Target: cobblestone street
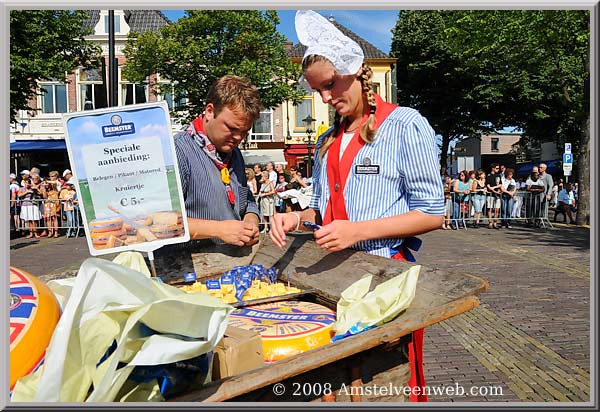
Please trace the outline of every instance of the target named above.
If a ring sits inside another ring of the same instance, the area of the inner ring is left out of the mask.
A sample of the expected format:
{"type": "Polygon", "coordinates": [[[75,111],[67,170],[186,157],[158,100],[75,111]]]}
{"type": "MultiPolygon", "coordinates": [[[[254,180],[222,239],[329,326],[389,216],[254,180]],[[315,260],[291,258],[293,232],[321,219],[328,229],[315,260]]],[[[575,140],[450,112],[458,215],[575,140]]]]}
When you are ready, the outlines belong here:
{"type": "MultiPolygon", "coordinates": [[[[431,396],[430,402],[472,402],[476,401],[507,402],[565,402],[590,401],[590,228],[556,225],[554,229],[538,229],[518,227],[508,230],[471,229],[456,231],[438,231],[422,236],[424,244],[417,256],[419,263],[434,269],[460,271],[486,278],[490,285],[488,291],[480,296],[481,307],[428,328],[425,332],[425,373],[429,386],[460,385],[467,392],[462,396],[431,396]],[[470,388],[481,388],[471,395],[470,388]]],[[[68,239],[63,237],[56,239],[11,239],[11,265],[24,269],[46,280],[71,273],[75,274],[82,260],[90,256],[84,238],[68,239]]]]}

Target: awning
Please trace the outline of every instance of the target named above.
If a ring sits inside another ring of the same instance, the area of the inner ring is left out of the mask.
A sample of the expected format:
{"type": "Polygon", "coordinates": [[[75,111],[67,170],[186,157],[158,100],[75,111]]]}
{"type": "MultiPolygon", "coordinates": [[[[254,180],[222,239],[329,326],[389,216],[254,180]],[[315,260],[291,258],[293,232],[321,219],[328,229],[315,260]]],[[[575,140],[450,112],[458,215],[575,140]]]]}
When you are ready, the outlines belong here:
{"type": "Polygon", "coordinates": [[[247,167],[251,167],[255,164],[259,164],[264,165],[268,162],[287,164],[287,162],[284,157],[283,149],[262,149],[260,150],[241,150],[243,157],[247,167]]]}
{"type": "Polygon", "coordinates": [[[563,175],[562,164],[561,160],[549,160],[545,161],[529,162],[522,164],[517,164],[516,176],[526,176],[530,175],[532,170],[533,166],[539,166],[540,163],[545,163],[547,166],[547,173],[554,176],[563,175]]]}
{"type": "Polygon", "coordinates": [[[64,140],[18,140],[20,141],[10,142],[10,151],[23,151],[46,150],[66,150],[66,144],[64,140]]]}

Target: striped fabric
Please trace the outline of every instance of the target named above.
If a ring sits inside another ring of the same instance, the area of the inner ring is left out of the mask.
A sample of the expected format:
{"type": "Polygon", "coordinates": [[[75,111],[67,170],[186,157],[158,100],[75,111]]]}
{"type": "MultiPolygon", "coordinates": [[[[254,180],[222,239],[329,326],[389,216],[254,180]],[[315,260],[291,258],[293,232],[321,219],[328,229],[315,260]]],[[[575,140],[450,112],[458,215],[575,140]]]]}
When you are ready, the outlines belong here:
{"type": "MultiPolygon", "coordinates": [[[[438,148],[436,142],[435,133],[425,118],[414,109],[398,106],[379,127],[374,143],[364,145],[356,156],[344,190],[345,204],[350,221],[361,221],[394,216],[417,210],[430,215],[445,215],[443,186],[439,174],[438,148]],[[379,165],[380,173],[376,175],[354,174],[355,165],[362,164],[367,157],[372,165],[379,165]]],[[[322,136],[316,146],[313,182],[313,192],[310,207],[320,212],[324,216],[330,195],[327,174],[327,155],[320,162],[318,154],[322,140],[322,136]]],[[[381,239],[359,242],[352,247],[376,255],[389,258],[404,240],[403,239],[381,239]]]]}
{"type": "MultiPolygon", "coordinates": [[[[221,180],[221,173],[212,161],[193,138],[185,130],[174,136],[174,141],[179,168],[186,211],[188,217],[209,220],[242,220],[246,213],[260,214],[252,192],[248,189],[245,173],[245,164],[239,148],[234,149],[229,167],[231,180],[231,187],[235,195],[235,203],[233,208],[228,199],[225,186],[221,180]]],[[[220,239],[211,239],[212,243],[223,244],[220,239]]]]}

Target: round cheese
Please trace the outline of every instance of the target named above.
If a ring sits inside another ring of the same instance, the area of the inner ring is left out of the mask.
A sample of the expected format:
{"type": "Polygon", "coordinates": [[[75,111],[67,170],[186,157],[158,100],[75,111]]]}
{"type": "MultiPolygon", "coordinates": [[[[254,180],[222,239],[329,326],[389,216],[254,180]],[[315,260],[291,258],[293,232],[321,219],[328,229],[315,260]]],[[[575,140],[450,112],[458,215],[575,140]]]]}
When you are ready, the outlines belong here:
{"type": "Polygon", "coordinates": [[[182,223],[182,213],[177,211],[160,211],[152,213],[152,222],[156,225],[177,225],[182,223]]]}
{"type": "Polygon", "coordinates": [[[261,335],[265,359],[266,362],[272,362],[328,344],[333,336],[332,325],[336,319],[335,312],[323,306],[314,303],[297,301],[283,301],[247,307],[236,310],[230,315],[229,325],[257,332],[261,335]]]}
{"type": "Polygon", "coordinates": [[[158,239],[170,238],[180,236],[184,234],[184,228],[182,224],[166,225],[151,225],[150,230],[158,239]]]}
{"type": "Polygon", "coordinates": [[[111,235],[123,240],[125,240],[127,236],[126,228],[120,228],[120,229],[112,231],[95,232],[91,232],[90,237],[91,235],[92,244],[97,245],[106,245],[109,240],[111,235]]]}
{"type": "Polygon", "coordinates": [[[109,232],[122,229],[123,221],[121,217],[113,217],[111,218],[100,218],[89,221],[89,226],[90,232],[96,233],[105,232],[109,232]]]}
{"type": "Polygon", "coordinates": [[[46,349],[49,344],[60,315],[60,308],[52,292],[47,285],[27,272],[11,267],[10,272],[10,387],[11,391],[18,379],[32,372],[42,363],[46,349]]]}

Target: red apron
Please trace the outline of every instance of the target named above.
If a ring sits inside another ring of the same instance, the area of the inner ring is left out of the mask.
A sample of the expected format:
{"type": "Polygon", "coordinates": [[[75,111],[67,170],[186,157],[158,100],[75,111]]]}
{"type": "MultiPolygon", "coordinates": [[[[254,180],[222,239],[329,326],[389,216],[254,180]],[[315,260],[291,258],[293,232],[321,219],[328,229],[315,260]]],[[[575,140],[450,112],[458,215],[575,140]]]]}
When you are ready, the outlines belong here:
{"type": "MultiPolygon", "coordinates": [[[[340,162],[340,151],[344,125],[340,126],[338,136],[329,148],[327,155],[327,171],[330,196],[323,219],[323,225],[329,224],[334,220],[348,220],[344,196],[344,188],[354,160],[356,156],[365,143],[360,136],[360,131],[369,116],[369,113],[363,115],[361,122],[344,153],[340,162]]],[[[421,329],[412,333],[412,341],[409,345],[409,362],[411,370],[411,376],[409,383],[410,389],[417,387],[424,388],[425,382],[422,361],[424,330],[421,329]]],[[[375,113],[376,127],[380,126],[387,117],[397,106],[383,101],[380,96],[376,95],[377,108],[375,113]]],[[[411,389],[410,401],[416,402],[427,402],[427,394],[415,395],[411,389]]],[[[396,260],[408,260],[402,247],[392,258],[396,260]]]]}

